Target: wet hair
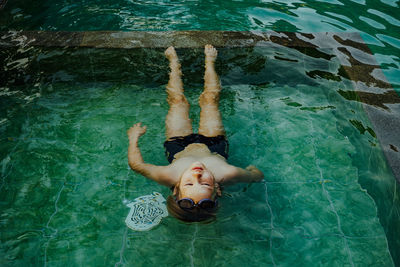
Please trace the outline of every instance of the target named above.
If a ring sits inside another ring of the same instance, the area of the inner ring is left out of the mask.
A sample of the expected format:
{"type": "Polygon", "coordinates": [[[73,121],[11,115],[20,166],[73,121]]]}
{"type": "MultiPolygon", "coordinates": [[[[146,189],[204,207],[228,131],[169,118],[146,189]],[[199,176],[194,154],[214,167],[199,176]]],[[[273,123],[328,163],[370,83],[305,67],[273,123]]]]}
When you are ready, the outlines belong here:
{"type": "Polygon", "coordinates": [[[179,188],[177,188],[178,193],[175,195],[171,194],[173,195],[168,196],[167,201],[167,207],[169,214],[180,220],[184,222],[210,222],[214,220],[215,220],[216,216],[217,208],[212,210],[207,210],[197,207],[196,207],[191,210],[185,210],[180,207],[176,202],[176,198],[179,194],[179,188]]]}

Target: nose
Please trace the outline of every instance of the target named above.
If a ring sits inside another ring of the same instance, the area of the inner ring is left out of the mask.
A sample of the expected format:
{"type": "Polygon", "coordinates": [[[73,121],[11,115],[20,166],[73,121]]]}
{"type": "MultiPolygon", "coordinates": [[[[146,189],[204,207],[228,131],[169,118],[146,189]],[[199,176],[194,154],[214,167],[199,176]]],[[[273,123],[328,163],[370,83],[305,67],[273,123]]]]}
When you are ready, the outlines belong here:
{"type": "Polygon", "coordinates": [[[202,173],[194,173],[195,178],[200,179],[202,177],[202,173]]]}

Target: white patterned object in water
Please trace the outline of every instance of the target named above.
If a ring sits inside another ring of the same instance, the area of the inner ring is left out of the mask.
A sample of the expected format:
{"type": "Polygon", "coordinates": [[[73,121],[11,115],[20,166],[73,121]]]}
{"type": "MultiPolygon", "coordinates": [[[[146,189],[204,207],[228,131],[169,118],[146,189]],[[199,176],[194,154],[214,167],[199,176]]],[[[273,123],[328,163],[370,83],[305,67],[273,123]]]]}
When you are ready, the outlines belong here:
{"type": "Polygon", "coordinates": [[[162,218],[167,216],[168,214],[165,203],[166,199],[158,192],[153,192],[153,194],[149,195],[142,196],[137,198],[132,202],[127,205],[131,209],[125,221],[128,227],[136,231],[144,231],[149,230],[160,223],[162,218]]]}

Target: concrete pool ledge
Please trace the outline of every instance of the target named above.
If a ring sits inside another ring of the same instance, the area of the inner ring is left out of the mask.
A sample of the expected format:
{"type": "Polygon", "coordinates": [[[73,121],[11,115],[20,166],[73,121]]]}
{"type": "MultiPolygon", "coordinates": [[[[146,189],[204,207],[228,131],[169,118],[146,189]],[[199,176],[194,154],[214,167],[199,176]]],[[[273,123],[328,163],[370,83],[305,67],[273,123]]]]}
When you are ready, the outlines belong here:
{"type": "Polygon", "coordinates": [[[347,40],[347,45],[351,44],[354,45],[363,44],[361,37],[358,33],[303,33],[281,32],[236,31],[173,31],[165,32],[157,31],[129,32],[107,31],[69,32],[35,31],[2,31],[0,34],[0,46],[5,46],[26,45],[48,47],[79,47],[102,48],[122,48],[126,49],[135,48],[165,48],[172,45],[178,48],[197,48],[204,47],[204,45],[210,43],[217,47],[241,47],[268,46],[276,44],[288,47],[315,48],[336,48],[342,45],[335,40],[347,40]]]}
{"type": "Polygon", "coordinates": [[[28,44],[32,46],[55,47],[79,47],[102,48],[121,48],[125,49],[138,48],[165,48],[172,45],[178,48],[194,48],[201,47],[208,43],[212,43],[215,47],[223,47],[227,46],[234,47],[253,46],[260,42],[269,42],[268,36],[262,33],[257,34],[246,32],[201,31],[158,32],[115,32],[111,31],[79,32],[60,32],[38,31],[11,31],[7,32],[0,32],[0,46],[14,46],[17,44],[28,44]]]}
{"type": "Polygon", "coordinates": [[[270,47],[282,46],[292,48],[309,57],[329,59],[336,57],[340,60],[341,65],[338,76],[350,79],[353,83],[357,99],[349,99],[362,102],[365,110],[369,117],[396,179],[400,182],[400,140],[397,136],[400,131],[400,98],[386,79],[380,67],[368,47],[364,42],[359,33],[304,33],[282,32],[232,31],[143,31],[127,32],[111,31],[77,32],[27,31],[5,31],[0,33],[0,47],[28,47],[35,46],[40,47],[122,49],[156,48],[163,49],[172,45],[178,48],[200,48],[209,43],[221,48],[270,47]]]}
{"type": "Polygon", "coordinates": [[[202,47],[206,44],[210,43],[217,47],[239,47],[268,46],[272,43],[288,47],[319,48],[336,48],[338,43],[335,40],[337,35],[344,40],[351,40],[351,44],[362,44],[362,39],[358,33],[311,33],[273,32],[243,31],[172,31],[166,32],[156,31],[130,32],[108,31],[68,32],[36,31],[2,31],[0,34],[0,46],[6,46],[25,45],[49,47],[80,47],[103,48],[165,48],[172,45],[178,48],[198,48],[202,47]]]}

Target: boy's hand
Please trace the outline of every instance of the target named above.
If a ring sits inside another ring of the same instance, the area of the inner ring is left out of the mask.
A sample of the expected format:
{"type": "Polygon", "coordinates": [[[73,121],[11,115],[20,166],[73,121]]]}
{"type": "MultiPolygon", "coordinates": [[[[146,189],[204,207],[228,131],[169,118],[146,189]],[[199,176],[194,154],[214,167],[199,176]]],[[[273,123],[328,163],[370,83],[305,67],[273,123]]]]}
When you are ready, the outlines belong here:
{"type": "Polygon", "coordinates": [[[264,178],[264,174],[256,167],[253,165],[251,165],[247,167],[246,166],[246,170],[250,171],[254,176],[255,179],[253,180],[257,182],[262,180],[264,178]]]}
{"type": "Polygon", "coordinates": [[[129,140],[138,140],[142,135],[146,133],[146,131],[147,127],[145,126],[142,127],[141,124],[141,122],[134,124],[133,126],[128,129],[127,133],[129,140]]]}

